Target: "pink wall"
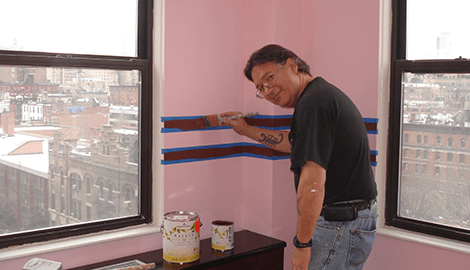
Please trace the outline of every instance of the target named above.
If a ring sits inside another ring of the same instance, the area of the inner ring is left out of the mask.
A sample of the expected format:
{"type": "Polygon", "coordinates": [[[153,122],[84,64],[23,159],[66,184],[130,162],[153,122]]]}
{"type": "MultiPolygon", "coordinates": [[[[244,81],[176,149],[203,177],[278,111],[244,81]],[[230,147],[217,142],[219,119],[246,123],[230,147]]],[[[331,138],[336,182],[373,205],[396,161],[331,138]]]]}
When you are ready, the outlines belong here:
{"type": "MultiPolygon", "coordinates": [[[[188,116],[212,114],[232,110],[244,110],[244,83],[242,71],[244,64],[242,60],[245,54],[246,26],[243,22],[246,15],[246,3],[242,1],[220,1],[214,0],[192,1],[166,1],[165,72],[164,116],[188,116]]],[[[210,221],[217,219],[227,219],[235,221],[235,229],[242,230],[243,188],[243,172],[242,159],[233,158],[220,160],[170,165],[164,167],[165,181],[165,195],[164,206],[165,212],[179,210],[196,211],[206,225],[201,227],[201,237],[205,238],[210,236],[210,221]]],[[[164,139],[165,148],[195,146],[242,141],[231,130],[223,130],[165,134],[164,139]]]]}
{"type": "MultiPolygon", "coordinates": [[[[280,109],[254,97],[254,86],[243,77],[242,70],[251,52],[269,43],[277,43],[290,48],[309,63],[315,76],[322,76],[344,90],[358,106],[364,117],[377,118],[378,53],[379,27],[379,0],[354,1],[334,0],[249,0],[242,1],[222,0],[166,0],[164,116],[202,115],[232,110],[257,111],[267,115],[290,114],[291,110],[280,109]]],[[[164,211],[187,210],[199,213],[202,220],[201,237],[210,237],[210,222],[215,219],[229,219],[235,221],[235,230],[248,229],[284,240],[288,243],[285,259],[287,270],[290,264],[292,246],[291,242],[295,229],[295,194],[288,160],[273,161],[250,158],[231,158],[219,160],[169,165],[164,166],[165,186],[164,211]]],[[[455,269],[470,262],[470,256],[378,235],[374,249],[365,269],[455,269]]],[[[130,252],[142,252],[161,247],[160,234],[156,234],[76,249],[44,254],[42,258],[63,261],[66,268],[126,255],[130,252]]],[[[231,130],[174,133],[164,134],[164,148],[195,146],[245,141],[231,130]]],[[[0,269],[20,269],[29,258],[0,262],[0,269]]],[[[371,148],[375,149],[375,136],[371,136],[371,148]]]]}

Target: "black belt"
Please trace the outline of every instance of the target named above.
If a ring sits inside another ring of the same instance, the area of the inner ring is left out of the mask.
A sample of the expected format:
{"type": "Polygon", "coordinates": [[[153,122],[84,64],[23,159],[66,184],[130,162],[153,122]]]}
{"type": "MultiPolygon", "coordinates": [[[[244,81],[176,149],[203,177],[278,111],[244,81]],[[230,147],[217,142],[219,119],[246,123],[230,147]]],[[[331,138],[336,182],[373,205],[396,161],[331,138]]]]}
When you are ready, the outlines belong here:
{"type": "Polygon", "coordinates": [[[376,201],[376,198],[371,200],[364,200],[356,202],[337,203],[324,206],[320,215],[324,217],[328,221],[351,221],[357,219],[359,211],[367,209],[371,207],[376,201]]]}

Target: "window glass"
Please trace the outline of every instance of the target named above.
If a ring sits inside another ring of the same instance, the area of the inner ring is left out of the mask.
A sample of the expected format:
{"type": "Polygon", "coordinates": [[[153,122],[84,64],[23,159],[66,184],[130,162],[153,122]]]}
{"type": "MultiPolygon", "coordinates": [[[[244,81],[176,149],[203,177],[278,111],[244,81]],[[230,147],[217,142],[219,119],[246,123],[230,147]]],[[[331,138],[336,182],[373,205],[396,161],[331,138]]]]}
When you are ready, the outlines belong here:
{"type": "Polygon", "coordinates": [[[407,150],[425,153],[423,160],[417,155],[402,155],[401,160],[401,172],[399,186],[399,215],[402,217],[470,230],[470,223],[468,218],[470,214],[470,181],[457,181],[457,179],[470,179],[470,162],[466,162],[465,155],[469,153],[470,149],[453,144],[453,138],[462,138],[461,141],[470,139],[470,74],[439,73],[441,74],[404,72],[402,86],[403,105],[402,120],[402,132],[414,138],[420,137],[429,138],[429,145],[417,143],[411,140],[407,140],[405,134],[402,143],[403,154],[407,150]],[[441,153],[447,153],[447,158],[442,158],[441,153]],[[453,155],[461,157],[457,160],[453,159],[453,155]],[[410,95],[410,93],[421,93],[418,95],[410,95]],[[416,172],[409,169],[416,168],[416,172]],[[412,167],[408,164],[416,164],[412,167]],[[427,170],[428,167],[435,170],[427,170]],[[420,166],[424,169],[419,171],[420,166]]]}
{"type": "Polygon", "coordinates": [[[0,92],[4,96],[0,102],[3,107],[1,132],[5,135],[0,138],[0,184],[11,192],[0,192],[0,202],[8,201],[8,204],[0,204],[0,213],[11,213],[11,215],[0,215],[0,235],[22,231],[113,218],[139,215],[138,208],[128,205],[140,205],[139,192],[132,193],[128,190],[140,190],[139,175],[139,126],[140,72],[136,70],[124,70],[14,66],[0,66],[0,92]],[[13,72],[17,77],[13,80],[8,80],[13,72]],[[18,181],[20,190],[15,189],[18,181]],[[115,118],[109,118],[110,114],[114,114],[115,118]],[[4,220],[11,218],[15,221],[4,220]]]}
{"type": "Polygon", "coordinates": [[[458,0],[407,0],[407,16],[406,29],[407,33],[406,37],[407,41],[407,59],[413,60],[420,59],[453,59],[461,57],[466,58],[470,58],[470,35],[468,35],[468,25],[470,25],[470,16],[468,16],[468,10],[470,10],[470,1],[458,0]]]}
{"type": "Polygon", "coordinates": [[[112,0],[82,0],[78,2],[67,0],[2,0],[0,4],[0,10],[4,11],[0,17],[0,24],[2,28],[0,39],[0,50],[32,51],[58,53],[129,56],[135,57],[137,53],[137,0],[116,1],[112,0]]]}
{"type": "Polygon", "coordinates": [[[153,128],[152,88],[153,22],[154,1],[150,0],[85,0],[81,1],[57,0],[0,0],[2,33],[0,38],[0,248],[73,237],[152,223],[152,176],[151,167],[153,128]]]}

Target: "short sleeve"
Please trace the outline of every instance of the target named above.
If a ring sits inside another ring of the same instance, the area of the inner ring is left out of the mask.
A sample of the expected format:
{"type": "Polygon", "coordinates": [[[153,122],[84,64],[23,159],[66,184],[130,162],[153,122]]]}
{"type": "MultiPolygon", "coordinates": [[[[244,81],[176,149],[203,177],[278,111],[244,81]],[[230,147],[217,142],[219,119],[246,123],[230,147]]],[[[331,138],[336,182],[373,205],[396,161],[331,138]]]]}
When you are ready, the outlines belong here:
{"type": "Polygon", "coordinates": [[[332,118],[332,114],[328,109],[323,106],[319,106],[315,104],[311,104],[296,109],[293,118],[293,124],[291,128],[291,142],[292,146],[291,151],[291,169],[297,170],[305,164],[307,160],[312,161],[327,169],[334,144],[335,132],[335,123],[332,118]]]}

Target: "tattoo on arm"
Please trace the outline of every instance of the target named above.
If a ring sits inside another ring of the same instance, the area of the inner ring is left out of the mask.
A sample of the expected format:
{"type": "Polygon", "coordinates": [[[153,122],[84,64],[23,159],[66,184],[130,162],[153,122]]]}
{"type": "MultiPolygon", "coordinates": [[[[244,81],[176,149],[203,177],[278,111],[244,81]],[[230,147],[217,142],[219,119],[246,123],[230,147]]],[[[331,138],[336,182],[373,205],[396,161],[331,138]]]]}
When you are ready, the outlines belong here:
{"type": "Polygon", "coordinates": [[[278,144],[282,142],[284,138],[283,134],[279,134],[279,137],[277,138],[272,135],[263,133],[261,135],[262,139],[259,139],[259,142],[264,143],[268,146],[270,147],[274,147],[278,144]]]}

